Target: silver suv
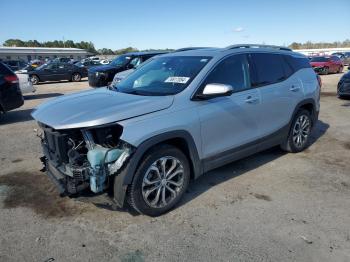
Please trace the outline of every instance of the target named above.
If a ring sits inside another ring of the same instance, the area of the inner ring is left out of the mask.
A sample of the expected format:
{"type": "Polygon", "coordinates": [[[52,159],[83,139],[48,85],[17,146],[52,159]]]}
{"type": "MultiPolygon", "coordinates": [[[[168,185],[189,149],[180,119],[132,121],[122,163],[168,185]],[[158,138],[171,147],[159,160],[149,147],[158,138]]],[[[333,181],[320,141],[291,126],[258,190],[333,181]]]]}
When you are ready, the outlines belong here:
{"type": "Polygon", "coordinates": [[[41,159],[49,176],[58,187],[62,195],[74,195],[87,190],[97,193],[108,192],[120,208],[127,202],[138,212],[152,216],[157,216],[169,210],[181,199],[191,179],[196,179],[205,172],[262,150],[278,145],[288,152],[299,152],[307,148],[312,128],[318,119],[320,91],[320,83],[307,58],[284,47],[253,45],[236,45],[225,48],[211,48],[166,54],[154,58],[114,86],[64,96],[41,105],[32,114],[43,130],[41,134],[44,155],[41,159]]]}

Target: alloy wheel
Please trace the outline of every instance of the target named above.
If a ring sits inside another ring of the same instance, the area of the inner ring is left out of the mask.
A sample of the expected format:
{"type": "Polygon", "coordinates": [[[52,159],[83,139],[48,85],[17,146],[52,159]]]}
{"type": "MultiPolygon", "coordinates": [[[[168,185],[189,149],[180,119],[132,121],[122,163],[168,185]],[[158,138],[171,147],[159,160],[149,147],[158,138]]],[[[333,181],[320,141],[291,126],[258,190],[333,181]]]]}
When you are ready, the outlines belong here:
{"type": "Polygon", "coordinates": [[[298,148],[302,148],[306,143],[308,139],[311,129],[311,122],[308,116],[306,115],[300,115],[297,119],[294,125],[293,130],[293,141],[294,145],[298,148]]]}
{"type": "Polygon", "coordinates": [[[177,196],[181,192],[184,185],[184,169],[182,164],[177,158],[169,156],[165,156],[155,161],[147,170],[143,179],[142,186],[142,195],[144,200],[150,207],[157,208],[161,208],[166,206],[170,204],[177,196]]]}

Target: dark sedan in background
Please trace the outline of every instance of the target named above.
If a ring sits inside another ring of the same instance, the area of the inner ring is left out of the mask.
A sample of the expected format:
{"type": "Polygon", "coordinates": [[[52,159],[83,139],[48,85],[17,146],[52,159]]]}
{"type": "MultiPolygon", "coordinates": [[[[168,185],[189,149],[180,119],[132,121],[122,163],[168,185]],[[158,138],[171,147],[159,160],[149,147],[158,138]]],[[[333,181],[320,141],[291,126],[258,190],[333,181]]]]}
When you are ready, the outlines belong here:
{"type": "Polygon", "coordinates": [[[80,81],[82,77],[87,77],[87,69],[68,63],[57,63],[53,62],[40,66],[34,70],[28,72],[30,79],[33,84],[37,84],[40,82],[50,81],[54,81],[67,80],[76,82],[80,81]]]}
{"type": "Polygon", "coordinates": [[[99,87],[106,86],[113,81],[115,74],[126,70],[134,68],[141,63],[156,55],[163,54],[167,52],[155,51],[151,51],[149,52],[134,52],[121,55],[114,59],[110,64],[93,67],[88,70],[88,74],[89,84],[92,87],[99,87]]]}
{"type": "Polygon", "coordinates": [[[0,113],[4,113],[11,110],[15,109],[23,105],[24,102],[22,94],[19,85],[19,80],[15,73],[7,66],[0,62],[0,113]]]}
{"type": "Polygon", "coordinates": [[[349,99],[350,95],[350,71],[348,72],[342,76],[338,84],[337,89],[337,94],[339,98],[343,98],[348,97],[349,99]]]}
{"type": "Polygon", "coordinates": [[[101,66],[102,65],[99,60],[84,60],[86,61],[81,61],[74,64],[79,67],[84,68],[87,70],[92,67],[99,66],[101,66]]]}

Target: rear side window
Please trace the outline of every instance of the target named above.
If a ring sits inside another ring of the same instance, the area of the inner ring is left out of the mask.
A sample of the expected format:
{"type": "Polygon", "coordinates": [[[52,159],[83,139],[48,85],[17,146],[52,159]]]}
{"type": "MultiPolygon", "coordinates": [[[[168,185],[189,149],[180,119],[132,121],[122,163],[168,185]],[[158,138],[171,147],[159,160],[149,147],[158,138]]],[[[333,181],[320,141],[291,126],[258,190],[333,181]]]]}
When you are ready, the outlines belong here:
{"type": "Polygon", "coordinates": [[[204,83],[207,84],[214,83],[231,85],[234,89],[235,92],[244,90],[250,88],[249,70],[248,63],[246,55],[234,55],[224,60],[217,65],[209,75],[204,83]]]}
{"type": "Polygon", "coordinates": [[[285,62],[282,55],[277,54],[261,53],[254,53],[250,55],[254,66],[255,72],[254,76],[252,80],[252,86],[256,87],[276,83],[282,81],[287,78],[287,74],[285,73],[284,64],[285,62]]]}
{"type": "Polygon", "coordinates": [[[311,58],[311,60],[310,60],[306,57],[295,57],[287,55],[285,57],[288,63],[293,69],[294,73],[295,72],[301,69],[306,68],[311,68],[310,62],[313,62],[311,61],[315,58],[311,58]]]}

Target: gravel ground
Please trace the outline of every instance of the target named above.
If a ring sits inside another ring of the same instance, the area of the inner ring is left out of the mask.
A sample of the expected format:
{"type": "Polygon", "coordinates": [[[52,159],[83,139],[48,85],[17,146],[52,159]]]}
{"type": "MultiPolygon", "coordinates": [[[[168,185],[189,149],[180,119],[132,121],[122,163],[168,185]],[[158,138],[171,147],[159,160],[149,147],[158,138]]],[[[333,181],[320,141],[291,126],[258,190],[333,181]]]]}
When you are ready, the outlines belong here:
{"type": "Polygon", "coordinates": [[[266,151],[210,172],[191,184],[183,200],[178,207],[167,214],[157,218],[132,214],[125,210],[114,210],[101,196],[94,199],[78,199],[60,198],[47,177],[38,171],[41,167],[38,157],[42,154],[39,141],[32,130],[37,126],[30,116],[31,110],[39,103],[60,95],[88,88],[87,80],[77,83],[50,83],[38,85],[38,93],[26,96],[24,106],[3,116],[0,123],[0,261],[216,261],[350,261],[350,101],[336,99],[336,85],[341,74],[322,76],[324,85],[322,91],[320,119],[313,133],[313,143],[306,151],[298,154],[286,154],[277,148],[266,151]]]}

